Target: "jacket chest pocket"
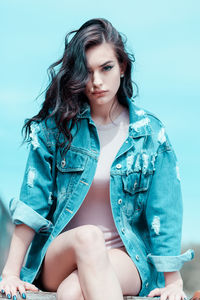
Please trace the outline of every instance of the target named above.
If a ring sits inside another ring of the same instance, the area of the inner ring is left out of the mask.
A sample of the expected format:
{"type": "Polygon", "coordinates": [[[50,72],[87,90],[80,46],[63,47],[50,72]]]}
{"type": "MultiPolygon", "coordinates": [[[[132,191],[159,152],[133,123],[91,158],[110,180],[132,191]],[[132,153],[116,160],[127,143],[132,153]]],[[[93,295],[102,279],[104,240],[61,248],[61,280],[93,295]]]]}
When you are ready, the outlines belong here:
{"type": "Polygon", "coordinates": [[[134,172],[128,175],[126,175],[122,176],[123,186],[125,191],[132,195],[136,193],[143,192],[147,191],[149,186],[150,177],[149,174],[145,174],[145,176],[142,172],[138,171],[140,172],[134,172]]]}
{"type": "Polygon", "coordinates": [[[69,196],[70,196],[75,189],[81,177],[86,165],[87,159],[87,155],[83,154],[83,153],[76,151],[70,149],[63,158],[58,150],[57,157],[57,165],[56,163],[57,169],[57,197],[59,202],[67,199],[65,198],[69,196]]]}
{"type": "Polygon", "coordinates": [[[133,215],[138,216],[140,215],[143,209],[144,204],[146,197],[146,193],[148,190],[150,183],[151,174],[147,173],[143,174],[142,171],[133,172],[134,172],[122,176],[123,189],[125,193],[126,200],[125,211],[127,217],[132,217],[133,215]]]}

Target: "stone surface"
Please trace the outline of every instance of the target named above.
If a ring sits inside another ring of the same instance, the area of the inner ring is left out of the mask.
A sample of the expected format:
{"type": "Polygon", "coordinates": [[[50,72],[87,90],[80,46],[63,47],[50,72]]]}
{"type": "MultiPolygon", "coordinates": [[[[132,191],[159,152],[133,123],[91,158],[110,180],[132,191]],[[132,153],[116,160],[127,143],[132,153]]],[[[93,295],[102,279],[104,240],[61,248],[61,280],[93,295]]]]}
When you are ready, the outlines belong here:
{"type": "MultiPolygon", "coordinates": [[[[27,295],[26,299],[29,300],[29,299],[32,300],[38,300],[42,299],[43,300],[55,300],[56,298],[56,293],[51,293],[41,292],[37,293],[31,292],[27,292],[26,295],[27,295]]],[[[1,295],[0,293],[0,300],[1,298],[3,299],[7,299],[5,295],[1,295]]],[[[23,299],[19,296],[18,294],[18,299],[23,299]]]]}
{"type": "MultiPolygon", "coordinates": [[[[27,300],[56,300],[56,293],[40,292],[39,293],[27,292],[27,300]]],[[[147,297],[140,297],[128,296],[124,296],[124,300],[149,300],[149,298],[147,297]]],[[[0,298],[3,299],[7,299],[3,294],[3,297],[0,293],[0,298]]],[[[158,300],[160,298],[156,297],[158,298],[152,298],[150,299],[154,299],[158,300]]],[[[21,299],[19,296],[18,299],[21,299]]]]}
{"type": "Polygon", "coordinates": [[[8,254],[8,251],[10,243],[10,239],[12,234],[13,228],[10,218],[0,198],[0,275],[1,273],[4,265],[8,254]]]}

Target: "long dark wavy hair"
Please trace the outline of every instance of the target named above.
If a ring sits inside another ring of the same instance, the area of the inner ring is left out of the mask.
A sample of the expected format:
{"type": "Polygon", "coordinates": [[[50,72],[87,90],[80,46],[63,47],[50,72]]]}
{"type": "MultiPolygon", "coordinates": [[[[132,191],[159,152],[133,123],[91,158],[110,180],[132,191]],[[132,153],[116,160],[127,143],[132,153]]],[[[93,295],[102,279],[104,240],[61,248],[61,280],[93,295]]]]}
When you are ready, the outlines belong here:
{"type": "Polygon", "coordinates": [[[29,119],[26,120],[22,130],[24,134],[24,141],[30,141],[31,124],[35,122],[37,123],[43,120],[47,120],[53,117],[56,125],[60,133],[64,135],[64,141],[61,146],[66,147],[66,140],[68,145],[67,148],[69,148],[72,140],[71,130],[77,122],[77,115],[80,111],[83,103],[88,102],[88,100],[84,93],[85,87],[89,77],[86,58],[86,52],[90,47],[101,44],[105,42],[112,44],[116,54],[119,64],[124,63],[126,67],[117,95],[118,100],[120,104],[127,106],[126,97],[133,98],[137,95],[137,86],[131,79],[132,68],[135,61],[133,54],[130,54],[125,50],[126,38],[117,31],[108,20],[101,18],[96,18],[88,21],[81,26],[80,29],[69,32],[66,36],[65,41],[65,48],[62,58],[51,65],[48,69],[50,83],[45,91],[45,99],[38,114],[29,119]],[[136,89],[133,91],[133,86],[136,89]]]}

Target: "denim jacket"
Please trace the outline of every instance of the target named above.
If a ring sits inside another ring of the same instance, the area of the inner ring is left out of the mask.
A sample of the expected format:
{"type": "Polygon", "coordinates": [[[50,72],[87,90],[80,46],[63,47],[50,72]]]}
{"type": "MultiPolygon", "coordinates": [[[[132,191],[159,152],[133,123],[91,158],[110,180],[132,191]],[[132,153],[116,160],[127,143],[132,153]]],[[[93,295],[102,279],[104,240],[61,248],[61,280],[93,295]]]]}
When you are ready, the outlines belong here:
{"type": "MultiPolygon", "coordinates": [[[[193,250],[188,250],[185,254],[180,255],[182,219],[182,204],[179,175],[176,157],[162,123],[152,114],[137,107],[131,99],[127,99],[130,117],[129,134],[117,154],[110,169],[110,202],[115,225],[128,253],[139,271],[142,281],[141,296],[147,295],[153,288],[164,285],[164,279],[163,272],[170,272],[178,270],[182,267],[183,263],[193,258],[193,250]]],[[[48,120],[47,124],[43,121],[32,126],[30,151],[19,199],[11,199],[10,204],[10,210],[14,224],[24,223],[34,229],[36,233],[28,252],[26,262],[21,272],[21,279],[32,282],[35,278],[49,245],[62,230],[75,214],[80,207],[92,183],[98,160],[100,147],[97,130],[90,114],[90,107],[86,104],[78,115],[77,127],[72,129],[73,140],[70,148],[64,156],[58,146],[59,134],[52,119],[48,120]]]]}

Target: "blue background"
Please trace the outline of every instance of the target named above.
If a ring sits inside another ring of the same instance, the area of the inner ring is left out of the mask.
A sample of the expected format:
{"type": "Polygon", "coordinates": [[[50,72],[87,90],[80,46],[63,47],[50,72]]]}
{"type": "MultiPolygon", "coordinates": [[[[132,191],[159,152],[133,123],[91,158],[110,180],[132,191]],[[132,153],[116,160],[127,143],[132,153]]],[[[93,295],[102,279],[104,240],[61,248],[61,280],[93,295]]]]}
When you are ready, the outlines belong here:
{"type": "Polygon", "coordinates": [[[12,196],[18,196],[25,166],[28,151],[26,146],[20,147],[22,140],[20,132],[25,118],[33,116],[39,109],[43,98],[35,99],[46,86],[47,80],[46,70],[50,64],[58,59],[62,55],[65,35],[70,30],[77,29],[88,19],[96,17],[108,18],[119,31],[125,33],[128,39],[128,50],[134,53],[136,60],[134,78],[139,87],[140,93],[136,103],[156,114],[166,125],[167,131],[178,157],[182,182],[182,187],[184,206],[183,243],[200,242],[199,230],[200,226],[200,182],[199,178],[200,168],[200,127],[199,123],[200,103],[200,0],[170,0],[166,1],[154,0],[126,0],[122,1],[104,0],[98,1],[80,0],[69,1],[65,0],[1,0],[0,6],[0,125],[0,193],[6,204],[12,196]]]}

